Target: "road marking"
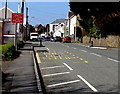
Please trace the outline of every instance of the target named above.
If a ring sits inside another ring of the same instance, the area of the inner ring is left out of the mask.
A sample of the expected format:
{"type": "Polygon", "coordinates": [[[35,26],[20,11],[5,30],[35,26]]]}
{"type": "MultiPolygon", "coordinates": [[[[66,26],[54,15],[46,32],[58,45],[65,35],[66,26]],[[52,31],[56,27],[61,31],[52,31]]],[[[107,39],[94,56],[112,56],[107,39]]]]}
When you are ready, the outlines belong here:
{"type": "Polygon", "coordinates": [[[41,63],[39,56],[39,55],[36,51],[36,56],[38,63],[41,63]]]}
{"type": "Polygon", "coordinates": [[[91,84],[86,81],[82,76],[78,75],[77,75],[81,80],[91,88],[94,92],[98,92],[98,90],[94,88],[91,84]]]}
{"type": "Polygon", "coordinates": [[[63,57],[59,56],[60,59],[63,59],[61,58],[63,57]]]}
{"type": "Polygon", "coordinates": [[[88,63],[88,61],[83,61],[86,63],[88,63]]]}
{"type": "Polygon", "coordinates": [[[119,61],[111,58],[107,58],[110,60],[115,62],[119,62],[119,61]]]}
{"type": "Polygon", "coordinates": [[[79,51],[86,52],[88,51],[82,50],[79,51]]]}
{"type": "Polygon", "coordinates": [[[40,69],[51,69],[56,68],[63,67],[65,66],[55,66],[51,67],[44,67],[40,69]]]}
{"type": "Polygon", "coordinates": [[[61,85],[69,84],[79,82],[81,80],[76,80],[72,81],[66,82],[55,84],[46,86],[49,87],[53,87],[61,85]]]}
{"type": "Polygon", "coordinates": [[[40,93],[41,90],[42,92],[41,87],[40,80],[38,74],[39,76],[37,68],[35,67],[37,67],[34,54],[33,55],[33,59],[35,72],[37,83],[37,87],[40,93]]]}
{"type": "Polygon", "coordinates": [[[72,47],[74,48],[72,49],[78,49],[76,48],[72,47]]]}
{"type": "Polygon", "coordinates": [[[62,63],[70,70],[74,70],[72,68],[65,63],[62,63]]]}
{"type": "Polygon", "coordinates": [[[71,59],[69,56],[68,59],[71,59]]]}
{"type": "Polygon", "coordinates": [[[46,49],[49,51],[49,48],[46,49]]]}
{"type": "Polygon", "coordinates": [[[99,57],[103,57],[101,55],[94,53],[90,53],[91,54],[99,57]]]}
{"type": "Polygon", "coordinates": [[[62,73],[57,73],[51,74],[43,75],[43,77],[55,76],[58,75],[69,74],[71,72],[64,72],[62,73]]]}
{"type": "Polygon", "coordinates": [[[80,60],[83,60],[81,57],[80,60]]]}

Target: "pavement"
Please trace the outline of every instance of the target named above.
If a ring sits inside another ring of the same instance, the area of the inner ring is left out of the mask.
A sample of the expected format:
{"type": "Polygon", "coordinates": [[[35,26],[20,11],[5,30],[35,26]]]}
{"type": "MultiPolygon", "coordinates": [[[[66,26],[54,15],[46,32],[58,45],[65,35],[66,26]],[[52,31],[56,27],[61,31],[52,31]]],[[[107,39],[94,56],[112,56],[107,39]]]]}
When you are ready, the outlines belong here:
{"type": "Polygon", "coordinates": [[[4,63],[3,61],[2,69],[5,71],[2,71],[6,74],[6,78],[3,80],[5,80],[2,84],[2,93],[5,94],[13,93],[17,94],[16,93],[24,94],[28,93],[26,94],[43,94],[41,87],[40,81],[38,76],[36,68],[35,61],[33,57],[33,49],[32,44],[27,43],[22,49],[18,50],[20,52],[20,56],[12,61],[10,62],[4,63]]]}

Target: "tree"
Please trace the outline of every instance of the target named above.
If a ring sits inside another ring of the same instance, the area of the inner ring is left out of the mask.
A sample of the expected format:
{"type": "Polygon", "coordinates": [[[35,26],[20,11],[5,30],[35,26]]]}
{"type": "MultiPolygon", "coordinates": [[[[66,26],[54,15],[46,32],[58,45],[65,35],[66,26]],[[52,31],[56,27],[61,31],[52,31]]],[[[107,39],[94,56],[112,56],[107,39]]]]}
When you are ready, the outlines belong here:
{"type": "Polygon", "coordinates": [[[80,16],[83,20],[79,22],[86,31],[88,35],[91,31],[89,30],[93,30],[89,28],[93,28],[92,22],[92,18],[90,17],[94,17],[95,18],[94,25],[95,25],[94,27],[95,29],[95,26],[101,30],[104,35],[115,34],[119,34],[118,31],[120,31],[120,10],[119,6],[120,8],[120,3],[118,2],[90,2],[92,3],[88,2],[70,2],[70,10],[74,12],[75,15],[79,14],[80,16]]]}

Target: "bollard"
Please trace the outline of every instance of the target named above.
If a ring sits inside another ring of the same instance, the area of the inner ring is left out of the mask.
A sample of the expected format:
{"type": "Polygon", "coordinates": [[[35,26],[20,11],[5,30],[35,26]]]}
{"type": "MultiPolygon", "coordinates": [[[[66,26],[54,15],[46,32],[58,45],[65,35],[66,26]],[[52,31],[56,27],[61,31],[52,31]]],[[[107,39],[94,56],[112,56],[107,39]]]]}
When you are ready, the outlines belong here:
{"type": "Polygon", "coordinates": [[[93,41],[91,41],[91,47],[93,47],[93,41]]]}
{"type": "Polygon", "coordinates": [[[40,39],[40,46],[42,46],[42,39],[40,39]]]}

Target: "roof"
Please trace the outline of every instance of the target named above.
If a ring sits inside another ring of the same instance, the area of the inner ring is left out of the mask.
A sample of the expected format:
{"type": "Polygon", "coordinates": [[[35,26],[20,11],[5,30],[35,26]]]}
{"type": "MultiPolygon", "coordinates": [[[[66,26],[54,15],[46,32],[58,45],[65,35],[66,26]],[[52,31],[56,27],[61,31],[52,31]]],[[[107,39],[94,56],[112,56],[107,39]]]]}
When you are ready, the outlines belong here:
{"type": "Polygon", "coordinates": [[[40,24],[36,24],[35,27],[36,28],[41,27],[39,26],[43,26],[40,24]]]}
{"type": "MultiPolygon", "coordinates": [[[[7,7],[7,9],[13,13],[16,13],[14,11],[7,7]]],[[[5,9],[5,5],[2,9],[1,7],[0,10],[1,10],[5,9]]]]}
{"type": "Polygon", "coordinates": [[[51,23],[51,24],[60,23],[65,23],[66,19],[56,19],[56,20],[51,23]]]}

